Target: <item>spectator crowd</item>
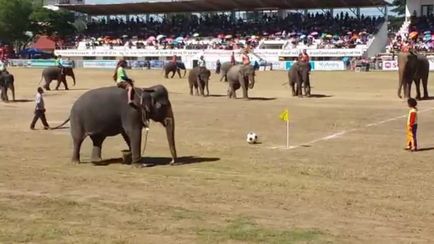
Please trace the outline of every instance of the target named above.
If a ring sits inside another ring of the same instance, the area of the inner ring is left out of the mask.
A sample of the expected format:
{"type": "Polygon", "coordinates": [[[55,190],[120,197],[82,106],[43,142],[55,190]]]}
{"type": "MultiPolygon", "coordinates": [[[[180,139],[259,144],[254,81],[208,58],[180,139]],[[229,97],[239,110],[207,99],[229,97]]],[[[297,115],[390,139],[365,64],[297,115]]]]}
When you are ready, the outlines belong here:
{"type": "Polygon", "coordinates": [[[427,16],[417,17],[413,16],[409,27],[408,32],[402,33],[392,37],[393,39],[388,47],[389,51],[407,51],[411,49],[421,52],[434,52],[434,16],[427,16]]]}
{"type": "Polygon", "coordinates": [[[178,15],[167,18],[158,19],[150,18],[146,21],[138,17],[133,17],[127,20],[121,18],[101,19],[95,19],[89,23],[83,35],[77,36],[70,41],[70,45],[74,45],[79,48],[95,48],[99,46],[104,46],[111,48],[118,46],[123,46],[128,48],[177,49],[218,49],[231,50],[246,47],[255,48],[264,40],[274,40],[289,43],[284,48],[293,48],[302,46],[304,48],[354,48],[360,45],[366,45],[385,20],[381,17],[366,17],[362,15],[360,18],[353,17],[346,13],[341,13],[335,16],[328,13],[310,13],[306,15],[298,13],[291,13],[280,19],[277,15],[267,14],[260,14],[247,20],[223,14],[217,15],[178,15]]]}

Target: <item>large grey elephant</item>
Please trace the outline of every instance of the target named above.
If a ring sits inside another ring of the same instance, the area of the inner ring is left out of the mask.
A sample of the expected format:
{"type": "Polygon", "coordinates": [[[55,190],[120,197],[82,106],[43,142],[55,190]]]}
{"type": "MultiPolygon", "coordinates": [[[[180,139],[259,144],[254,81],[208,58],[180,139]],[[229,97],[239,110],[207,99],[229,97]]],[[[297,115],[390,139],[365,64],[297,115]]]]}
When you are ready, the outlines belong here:
{"type": "Polygon", "coordinates": [[[43,70],[42,74],[41,81],[45,81],[43,86],[46,90],[50,90],[50,84],[53,80],[57,80],[57,85],[55,89],[58,90],[61,83],[63,83],[65,90],[69,90],[68,85],[66,80],[66,76],[68,76],[72,77],[74,86],[75,86],[76,82],[75,75],[72,67],[64,67],[63,70],[63,75],[61,72],[61,68],[57,67],[48,67],[43,70]]]}
{"type": "Polygon", "coordinates": [[[187,71],[184,63],[183,62],[179,62],[173,63],[175,62],[170,62],[165,65],[164,64],[163,70],[165,74],[165,78],[168,78],[169,73],[173,73],[171,77],[172,78],[174,77],[177,72],[180,78],[185,77],[187,71]],[[179,70],[184,70],[184,75],[181,77],[181,71],[179,70]]]}
{"type": "Polygon", "coordinates": [[[196,95],[200,95],[205,96],[205,94],[204,90],[206,89],[206,96],[209,96],[209,80],[211,75],[211,71],[205,68],[197,67],[195,67],[190,71],[188,79],[190,91],[190,95],[193,95],[193,87],[194,87],[196,91],[196,95]]]}
{"type": "Polygon", "coordinates": [[[73,105],[71,111],[69,119],[64,122],[62,126],[70,121],[72,139],[73,139],[73,148],[72,162],[80,162],[80,150],[83,140],[89,135],[93,142],[92,162],[97,162],[101,161],[101,150],[103,142],[107,137],[113,136],[121,134],[126,142],[132,154],[132,161],[135,165],[141,161],[141,144],[142,128],[148,126],[150,119],[160,123],[166,128],[166,132],[172,157],[172,164],[176,163],[177,155],[175,145],[175,122],[171,104],[168,96],[168,92],[164,86],[160,85],[143,89],[135,88],[135,92],[134,101],[137,106],[130,106],[127,102],[127,91],[123,89],[115,87],[108,87],[91,90],[82,95],[73,105]]]}
{"type": "Polygon", "coordinates": [[[8,89],[10,89],[12,93],[12,98],[14,102],[15,100],[15,93],[14,80],[14,76],[8,72],[6,71],[2,72],[0,72],[0,96],[2,101],[9,101],[8,95],[7,93],[8,89]]]}
{"type": "Polygon", "coordinates": [[[229,98],[236,98],[236,91],[240,88],[242,88],[243,93],[243,97],[244,99],[248,99],[248,89],[252,89],[254,88],[255,80],[255,71],[252,65],[244,65],[240,64],[231,67],[227,74],[229,86],[228,89],[228,94],[229,98]]]}
{"type": "Polygon", "coordinates": [[[304,87],[304,90],[305,96],[311,96],[310,78],[309,75],[309,64],[305,62],[302,62],[298,61],[293,64],[291,68],[288,72],[289,84],[292,90],[292,95],[301,97],[303,96],[302,87],[304,87]]]}
{"type": "Polygon", "coordinates": [[[413,80],[416,85],[416,99],[421,99],[420,85],[420,81],[422,81],[424,92],[423,98],[425,99],[429,98],[428,90],[427,85],[428,87],[429,65],[430,65],[428,59],[423,55],[417,54],[411,53],[402,53],[398,54],[399,79],[398,96],[400,98],[402,98],[401,93],[401,89],[405,90],[404,91],[404,98],[408,98],[411,97],[411,87],[413,80]]]}
{"type": "MultiPolygon", "coordinates": [[[[230,62],[225,62],[221,64],[220,72],[221,76],[220,81],[224,81],[222,80],[224,79],[226,83],[228,81],[227,76],[227,74],[231,67],[235,65],[230,62]]],[[[236,64],[241,64],[240,62],[236,62],[236,64]]]]}

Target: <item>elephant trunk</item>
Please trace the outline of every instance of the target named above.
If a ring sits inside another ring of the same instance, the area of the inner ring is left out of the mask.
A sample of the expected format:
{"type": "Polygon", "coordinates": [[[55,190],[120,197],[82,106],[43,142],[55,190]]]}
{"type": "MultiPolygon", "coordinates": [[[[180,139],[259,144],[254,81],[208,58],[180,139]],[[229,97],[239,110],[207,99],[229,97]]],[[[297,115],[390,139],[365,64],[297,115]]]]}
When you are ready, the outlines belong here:
{"type": "Polygon", "coordinates": [[[177,163],[176,162],[177,158],[177,154],[175,144],[175,122],[173,112],[171,108],[172,107],[169,107],[166,118],[164,120],[164,125],[166,129],[167,138],[172,157],[172,161],[171,164],[177,163]]]}
{"type": "Polygon", "coordinates": [[[253,74],[251,74],[249,78],[250,81],[249,86],[250,89],[253,89],[255,84],[255,75],[253,74]]]}

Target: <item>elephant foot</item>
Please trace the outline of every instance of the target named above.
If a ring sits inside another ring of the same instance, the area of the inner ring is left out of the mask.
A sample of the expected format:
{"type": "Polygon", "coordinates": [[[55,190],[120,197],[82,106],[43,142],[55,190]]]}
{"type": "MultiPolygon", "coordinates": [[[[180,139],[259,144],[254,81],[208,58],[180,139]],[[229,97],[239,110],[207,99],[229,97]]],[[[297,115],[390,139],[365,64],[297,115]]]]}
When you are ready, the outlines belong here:
{"type": "Polygon", "coordinates": [[[93,158],[91,158],[91,163],[96,164],[102,162],[102,159],[97,157],[93,158]]]}
{"type": "Polygon", "coordinates": [[[71,163],[74,165],[76,165],[80,164],[80,160],[76,159],[72,159],[71,163]]]}

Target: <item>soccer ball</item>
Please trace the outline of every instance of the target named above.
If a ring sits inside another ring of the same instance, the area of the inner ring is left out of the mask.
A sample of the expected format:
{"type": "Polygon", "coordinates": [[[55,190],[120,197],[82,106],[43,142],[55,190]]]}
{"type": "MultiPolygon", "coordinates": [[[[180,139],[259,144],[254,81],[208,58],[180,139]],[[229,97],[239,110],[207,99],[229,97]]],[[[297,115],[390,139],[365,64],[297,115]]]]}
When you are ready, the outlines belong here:
{"type": "Polygon", "coordinates": [[[257,134],[253,132],[249,132],[247,135],[246,141],[250,144],[254,144],[257,143],[258,138],[257,134]]]}

